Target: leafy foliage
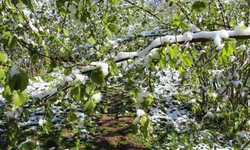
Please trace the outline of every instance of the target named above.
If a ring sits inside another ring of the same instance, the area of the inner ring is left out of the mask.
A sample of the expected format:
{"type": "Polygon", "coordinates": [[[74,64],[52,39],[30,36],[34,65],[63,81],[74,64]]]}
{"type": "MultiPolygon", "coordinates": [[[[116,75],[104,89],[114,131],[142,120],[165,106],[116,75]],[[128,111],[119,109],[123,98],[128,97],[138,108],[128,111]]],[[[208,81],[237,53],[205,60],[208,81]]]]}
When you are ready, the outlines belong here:
{"type": "MultiPolygon", "coordinates": [[[[174,149],[184,146],[193,149],[197,144],[205,143],[212,147],[220,145],[221,147],[228,146],[239,148],[247,147],[249,143],[249,94],[250,89],[249,44],[249,28],[239,21],[249,24],[249,2],[238,0],[230,2],[225,1],[200,0],[194,1],[166,0],[168,1],[154,0],[137,1],[123,0],[94,1],[88,0],[49,0],[45,1],[17,0],[1,0],[0,5],[0,82],[1,101],[0,116],[2,119],[0,123],[1,133],[0,137],[5,143],[0,149],[35,149],[40,147],[47,149],[54,147],[60,148],[65,142],[66,129],[72,131],[71,137],[75,140],[73,147],[81,148],[81,142],[80,135],[83,129],[89,130],[93,125],[91,118],[103,107],[102,98],[109,87],[116,87],[123,93],[128,93],[130,99],[123,105],[131,104],[136,108],[130,111],[135,112],[139,109],[146,112],[137,118],[138,123],[132,124],[132,131],[137,134],[143,134],[146,140],[154,139],[157,147],[169,147],[174,149]],[[166,116],[181,109],[185,110],[187,116],[194,119],[184,119],[178,122],[174,118],[170,123],[166,116]],[[195,24],[202,31],[208,31],[204,34],[200,33],[200,38],[193,37],[194,33],[190,33],[189,24],[195,24]],[[167,73],[170,69],[172,75],[168,85],[174,86],[161,88],[165,84],[167,73]],[[41,80],[49,81],[48,85],[34,86],[41,80]],[[36,128],[30,131],[23,124],[28,122],[36,128]],[[162,112],[166,115],[159,115],[154,119],[154,112],[162,112]],[[211,34],[219,40],[207,38],[211,34]],[[217,137],[223,137],[225,141],[221,142],[217,137]],[[34,116],[41,117],[33,122],[34,116]],[[98,66],[92,63],[99,62],[98,66]],[[181,36],[184,40],[177,39],[181,36]],[[208,138],[203,133],[209,134],[208,138]],[[173,35],[169,39],[167,35],[173,35]],[[174,111],[168,112],[169,108],[174,111]],[[234,34],[225,35],[230,32],[234,34]]],[[[126,107],[124,106],[122,112],[126,112],[126,107]]]]}

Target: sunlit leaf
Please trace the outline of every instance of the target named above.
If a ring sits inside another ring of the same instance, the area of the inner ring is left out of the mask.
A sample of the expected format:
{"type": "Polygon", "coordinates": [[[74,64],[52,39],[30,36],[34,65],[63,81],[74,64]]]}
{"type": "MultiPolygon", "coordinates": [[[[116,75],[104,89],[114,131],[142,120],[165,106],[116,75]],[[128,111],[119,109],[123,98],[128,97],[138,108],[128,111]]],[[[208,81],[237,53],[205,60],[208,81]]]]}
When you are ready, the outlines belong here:
{"type": "Polygon", "coordinates": [[[5,99],[10,100],[12,97],[12,93],[11,88],[7,85],[4,89],[3,93],[2,94],[2,95],[5,99]]]}
{"type": "Polygon", "coordinates": [[[13,93],[13,103],[14,103],[16,107],[21,106],[23,103],[24,102],[28,101],[28,97],[27,93],[23,92],[15,91],[13,93]]]}
{"type": "Polygon", "coordinates": [[[63,30],[65,37],[69,37],[69,31],[65,29],[63,29],[63,30]]]}
{"type": "Polygon", "coordinates": [[[95,43],[96,45],[96,41],[93,36],[90,36],[87,40],[89,43],[94,45],[95,43]]]}
{"type": "Polygon", "coordinates": [[[5,56],[0,50],[0,63],[5,63],[5,56]]]}
{"type": "Polygon", "coordinates": [[[232,44],[228,42],[226,42],[224,47],[223,48],[223,52],[222,50],[223,55],[228,56],[229,56],[233,55],[234,49],[234,48],[233,44],[232,44]]]}
{"type": "Polygon", "coordinates": [[[223,65],[227,65],[229,61],[229,57],[224,54],[222,54],[218,56],[218,58],[221,64],[223,65]]]}
{"type": "Polygon", "coordinates": [[[191,66],[193,61],[192,62],[192,58],[190,56],[186,55],[182,56],[181,58],[183,65],[187,66],[191,66]]]}

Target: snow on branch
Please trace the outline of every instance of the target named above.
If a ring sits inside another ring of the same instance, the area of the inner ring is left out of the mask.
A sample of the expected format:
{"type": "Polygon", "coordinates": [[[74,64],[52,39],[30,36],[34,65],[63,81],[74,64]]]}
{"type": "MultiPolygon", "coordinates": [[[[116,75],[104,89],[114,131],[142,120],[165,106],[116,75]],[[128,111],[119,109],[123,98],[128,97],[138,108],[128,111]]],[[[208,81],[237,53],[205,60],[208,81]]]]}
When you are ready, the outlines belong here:
{"type": "MultiPolygon", "coordinates": [[[[218,48],[216,49],[220,49],[224,48],[223,39],[229,38],[240,39],[250,39],[250,27],[246,28],[244,24],[240,23],[234,30],[226,30],[210,31],[190,32],[185,32],[184,34],[176,35],[168,35],[160,37],[156,39],[147,47],[143,50],[139,52],[119,52],[115,57],[114,61],[117,63],[131,59],[135,59],[139,57],[142,57],[146,55],[151,51],[156,48],[163,47],[161,46],[166,46],[166,43],[175,44],[173,43],[178,43],[182,44],[185,43],[206,42],[213,41],[215,46],[218,48]]],[[[92,70],[88,70],[86,73],[87,73],[92,70]]],[[[85,73],[83,70],[82,73],[85,73]]]]}
{"type": "Polygon", "coordinates": [[[156,39],[146,48],[138,53],[138,57],[144,56],[149,53],[152,49],[167,45],[165,44],[167,43],[181,43],[179,44],[190,42],[188,43],[201,42],[205,42],[213,40],[215,46],[217,46],[217,49],[222,49],[224,46],[223,42],[222,44],[222,39],[230,38],[239,39],[250,39],[250,27],[246,28],[244,25],[240,24],[241,25],[236,26],[235,30],[230,30],[206,31],[197,32],[195,33],[191,32],[187,32],[182,35],[167,35],[163,37],[160,37],[156,39]]]}
{"type": "MultiPolygon", "coordinates": [[[[139,52],[120,52],[114,57],[114,61],[117,63],[131,59],[136,59],[136,58],[145,56],[149,54],[150,56],[149,52],[151,53],[152,57],[157,57],[156,48],[163,47],[161,46],[166,46],[166,43],[172,44],[176,43],[180,43],[180,44],[184,43],[205,42],[213,41],[215,46],[217,46],[217,49],[222,49],[224,46],[223,42],[222,44],[223,39],[229,38],[240,39],[250,39],[250,27],[246,28],[243,24],[239,24],[234,30],[227,30],[209,31],[191,32],[187,32],[183,34],[179,35],[168,35],[160,37],[156,39],[147,47],[143,50],[139,52]]],[[[100,66],[105,76],[108,74],[108,64],[107,64],[103,62],[93,62],[89,65],[85,66],[80,70],[81,74],[85,74],[90,72],[94,70],[100,66]]],[[[67,87],[66,89],[70,88],[66,86],[67,87]]],[[[54,96],[53,94],[51,97],[54,96]]]]}
{"type": "Polygon", "coordinates": [[[178,35],[167,35],[156,39],[147,47],[143,50],[137,53],[135,52],[121,52],[115,57],[115,61],[118,62],[125,61],[129,59],[133,59],[147,55],[149,52],[155,48],[160,48],[158,47],[166,46],[166,42],[171,44],[178,43],[180,44],[187,43],[206,42],[213,41],[215,46],[217,46],[217,49],[222,49],[224,46],[223,42],[222,44],[223,39],[229,38],[240,39],[250,39],[250,27],[246,28],[241,22],[234,30],[226,30],[210,31],[190,32],[185,32],[184,34],[178,35]]]}

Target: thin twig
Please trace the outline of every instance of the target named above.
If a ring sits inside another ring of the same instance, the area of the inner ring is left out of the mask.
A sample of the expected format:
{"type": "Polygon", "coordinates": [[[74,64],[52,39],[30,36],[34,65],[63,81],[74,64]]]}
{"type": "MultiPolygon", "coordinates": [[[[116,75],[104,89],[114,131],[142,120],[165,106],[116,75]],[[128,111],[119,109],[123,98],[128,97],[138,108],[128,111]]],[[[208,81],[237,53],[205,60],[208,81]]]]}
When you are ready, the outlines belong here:
{"type": "Polygon", "coordinates": [[[247,141],[245,145],[241,148],[241,150],[245,150],[244,149],[249,143],[250,145],[250,140],[248,141],[247,141]]]}
{"type": "Polygon", "coordinates": [[[181,11],[189,21],[189,22],[193,24],[192,20],[190,19],[183,9],[179,4],[177,1],[176,5],[180,8],[181,11]]]}
{"type": "Polygon", "coordinates": [[[125,1],[134,6],[142,10],[156,18],[156,19],[160,21],[164,24],[166,24],[164,21],[150,11],[142,7],[135,4],[135,3],[128,1],[130,0],[125,0],[125,1]]]}

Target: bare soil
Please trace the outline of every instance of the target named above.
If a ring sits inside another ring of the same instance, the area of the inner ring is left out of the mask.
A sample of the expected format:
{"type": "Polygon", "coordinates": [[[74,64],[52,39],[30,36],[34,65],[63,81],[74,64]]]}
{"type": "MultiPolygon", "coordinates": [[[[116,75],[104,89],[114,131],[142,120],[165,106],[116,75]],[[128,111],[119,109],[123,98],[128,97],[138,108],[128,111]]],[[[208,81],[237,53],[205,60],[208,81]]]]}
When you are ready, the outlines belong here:
{"type": "Polygon", "coordinates": [[[118,116],[119,112],[119,108],[122,104],[121,102],[112,100],[109,104],[108,108],[108,112],[102,115],[99,119],[97,123],[98,123],[101,133],[94,133],[94,141],[93,145],[95,145],[97,150],[111,150],[109,149],[118,150],[130,150],[147,149],[143,140],[139,140],[139,139],[143,139],[143,137],[138,135],[139,136],[137,136],[132,133],[132,129],[131,125],[134,118],[130,115],[125,115],[119,118],[118,116]]]}

